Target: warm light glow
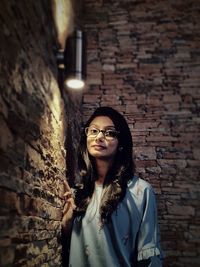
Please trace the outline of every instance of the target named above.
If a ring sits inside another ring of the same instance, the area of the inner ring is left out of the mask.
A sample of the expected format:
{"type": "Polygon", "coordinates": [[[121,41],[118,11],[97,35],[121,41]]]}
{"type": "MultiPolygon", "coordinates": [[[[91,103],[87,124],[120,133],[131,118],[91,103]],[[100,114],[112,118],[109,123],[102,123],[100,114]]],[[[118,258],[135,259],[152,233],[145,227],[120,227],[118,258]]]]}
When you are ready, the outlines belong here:
{"type": "Polygon", "coordinates": [[[62,49],[63,48],[64,49],[67,36],[73,32],[74,28],[74,13],[72,5],[72,0],[52,0],[53,17],[54,19],[55,26],[56,28],[58,41],[62,49]]]}
{"type": "Polygon", "coordinates": [[[83,88],[85,84],[83,80],[72,78],[70,79],[66,80],[65,84],[66,82],[67,87],[74,89],[81,89],[83,88]]]}

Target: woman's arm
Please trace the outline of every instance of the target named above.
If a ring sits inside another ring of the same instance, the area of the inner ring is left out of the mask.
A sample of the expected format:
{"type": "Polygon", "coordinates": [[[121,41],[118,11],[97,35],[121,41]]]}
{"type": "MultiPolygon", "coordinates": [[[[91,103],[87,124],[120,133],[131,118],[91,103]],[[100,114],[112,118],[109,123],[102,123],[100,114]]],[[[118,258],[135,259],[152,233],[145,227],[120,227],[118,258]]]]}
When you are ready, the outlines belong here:
{"type": "Polygon", "coordinates": [[[140,227],[138,234],[137,243],[137,266],[140,267],[161,267],[162,265],[162,253],[160,247],[160,235],[158,227],[157,213],[157,209],[155,195],[152,188],[150,187],[145,189],[144,194],[144,200],[143,198],[144,204],[143,215],[140,227]]]}

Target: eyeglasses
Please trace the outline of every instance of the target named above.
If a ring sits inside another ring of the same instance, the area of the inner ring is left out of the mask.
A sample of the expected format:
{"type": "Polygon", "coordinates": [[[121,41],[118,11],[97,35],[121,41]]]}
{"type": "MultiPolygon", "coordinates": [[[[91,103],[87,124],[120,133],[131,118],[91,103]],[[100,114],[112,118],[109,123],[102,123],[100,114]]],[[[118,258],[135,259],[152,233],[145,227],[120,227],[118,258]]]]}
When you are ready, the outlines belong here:
{"type": "Polygon", "coordinates": [[[88,136],[92,138],[95,138],[101,131],[103,134],[105,139],[109,141],[112,140],[116,139],[118,137],[119,133],[120,132],[113,129],[101,130],[97,128],[89,126],[91,127],[85,127],[85,132],[86,136],[88,136]]]}

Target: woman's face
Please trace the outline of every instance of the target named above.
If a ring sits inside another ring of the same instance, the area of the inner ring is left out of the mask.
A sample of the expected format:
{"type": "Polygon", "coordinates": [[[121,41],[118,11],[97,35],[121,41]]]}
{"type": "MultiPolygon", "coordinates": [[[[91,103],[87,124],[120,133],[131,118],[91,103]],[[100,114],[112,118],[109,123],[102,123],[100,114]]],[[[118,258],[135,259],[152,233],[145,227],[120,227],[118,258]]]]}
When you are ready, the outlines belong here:
{"type": "Polygon", "coordinates": [[[86,131],[87,137],[87,148],[90,155],[97,159],[112,160],[114,157],[117,151],[119,142],[117,136],[118,134],[112,121],[109,117],[105,116],[99,116],[95,118],[92,121],[86,131]]]}

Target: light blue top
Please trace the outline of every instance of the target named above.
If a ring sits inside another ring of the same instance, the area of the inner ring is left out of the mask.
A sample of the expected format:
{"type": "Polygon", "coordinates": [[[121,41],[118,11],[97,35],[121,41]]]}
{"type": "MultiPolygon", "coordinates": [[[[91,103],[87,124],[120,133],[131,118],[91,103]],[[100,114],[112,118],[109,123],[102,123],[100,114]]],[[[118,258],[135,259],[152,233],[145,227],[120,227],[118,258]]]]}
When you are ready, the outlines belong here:
{"type": "Polygon", "coordinates": [[[69,267],[129,267],[134,266],[133,261],[134,254],[138,262],[146,259],[150,259],[149,263],[143,266],[154,267],[162,267],[160,244],[159,246],[159,234],[157,220],[157,211],[155,197],[153,190],[150,184],[139,178],[135,178],[130,182],[129,182],[126,194],[123,200],[119,205],[117,209],[112,215],[110,225],[106,224],[102,227],[99,216],[99,206],[103,190],[101,185],[96,184],[93,196],[86,212],[85,216],[81,219],[77,217],[74,221],[71,239],[70,252],[69,267]]]}

